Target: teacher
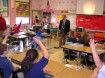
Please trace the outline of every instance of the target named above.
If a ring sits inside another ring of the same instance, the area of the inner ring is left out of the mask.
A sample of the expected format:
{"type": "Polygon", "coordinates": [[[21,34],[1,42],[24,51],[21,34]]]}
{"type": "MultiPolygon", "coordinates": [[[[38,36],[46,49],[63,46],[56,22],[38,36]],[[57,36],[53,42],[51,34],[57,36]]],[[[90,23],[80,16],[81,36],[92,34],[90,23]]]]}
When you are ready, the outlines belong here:
{"type": "Polygon", "coordinates": [[[59,47],[62,47],[60,46],[65,45],[66,40],[66,36],[67,36],[70,30],[70,21],[66,19],[66,15],[64,15],[63,14],[62,19],[60,22],[59,26],[60,36],[59,47]]]}

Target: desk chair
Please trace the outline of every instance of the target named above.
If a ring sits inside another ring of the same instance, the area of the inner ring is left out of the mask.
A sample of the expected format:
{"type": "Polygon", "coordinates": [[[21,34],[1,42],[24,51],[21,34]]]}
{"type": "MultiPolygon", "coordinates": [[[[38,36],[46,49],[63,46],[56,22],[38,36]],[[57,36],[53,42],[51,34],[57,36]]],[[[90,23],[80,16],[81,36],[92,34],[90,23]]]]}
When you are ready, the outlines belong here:
{"type": "Polygon", "coordinates": [[[67,64],[67,59],[71,60],[72,61],[76,61],[77,66],[78,64],[77,58],[79,57],[79,52],[74,51],[74,50],[65,49],[63,50],[64,52],[64,58],[66,61],[67,64]]]}
{"type": "MultiPolygon", "coordinates": [[[[81,53],[80,56],[81,60],[81,64],[84,65],[85,65],[90,68],[91,66],[95,65],[92,57],[92,54],[85,53],[81,53]],[[90,61],[90,59],[91,59],[91,60],[90,61]]],[[[83,65],[83,67],[84,67],[84,66],[83,65]]]]}

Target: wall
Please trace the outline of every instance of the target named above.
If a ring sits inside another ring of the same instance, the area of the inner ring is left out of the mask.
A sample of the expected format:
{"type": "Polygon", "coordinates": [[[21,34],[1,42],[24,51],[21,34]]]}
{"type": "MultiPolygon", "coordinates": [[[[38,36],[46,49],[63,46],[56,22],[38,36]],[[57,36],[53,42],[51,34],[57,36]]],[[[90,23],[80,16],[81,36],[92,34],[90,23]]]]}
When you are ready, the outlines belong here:
{"type": "MultiPolygon", "coordinates": [[[[103,15],[104,2],[104,0],[77,0],[77,10],[76,14],[84,14],[83,8],[84,4],[85,3],[89,1],[91,1],[95,3],[95,10],[93,14],[91,15],[103,15]]],[[[89,8],[91,7],[87,7],[89,8]]],[[[88,9],[88,10],[89,10],[90,9],[88,9]]]]}
{"type": "MultiPolygon", "coordinates": [[[[57,16],[62,15],[62,13],[61,13],[62,10],[67,10],[68,8],[66,9],[66,8],[60,6],[64,6],[64,5],[61,5],[63,1],[64,2],[65,0],[49,0],[50,1],[50,8],[53,9],[55,8],[56,10],[54,10],[52,11],[52,17],[55,17],[55,20],[57,20],[57,16]],[[59,10],[59,8],[61,9],[59,10]],[[59,4],[60,3],[60,4],[59,4]],[[60,7],[61,7],[61,8],[60,7]]],[[[31,17],[30,19],[32,18],[32,10],[42,10],[42,9],[46,9],[47,6],[47,0],[30,0],[30,4],[32,4],[32,5],[30,5],[30,17],[31,17]],[[40,7],[41,6],[41,7],[40,7]]],[[[74,29],[76,27],[76,24],[77,24],[77,26],[81,27],[80,26],[82,26],[87,28],[93,29],[93,26],[85,25],[86,21],[85,22],[79,21],[79,22],[75,22],[79,20],[82,20],[80,19],[82,17],[78,18],[78,15],[76,16],[76,14],[69,14],[67,15],[67,19],[69,19],[71,21],[71,29],[74,29]],[[78,19],[76,20],[76,18],[78,19]],[[82,23],[84,23],[83,25],[82,23]],[[81,23],[82,22],[82,23],[81,23]]],[[[16,16],[15,8],[11,8],[11,0],[8,0],[9,1],[9,5],[8,6],[9,6],[9,16],[8,17],[5,17],[7,19],[12,21],[8,21],[8,24],[10,24],[12,26],[15,24],[15,16],[16,16]]],[[[76,2],[77,2],[77,0],[67,0],[67,1],[70,1],[70,3],[69,4],[71,4],[72,6],[70,6],[70,8],[69,8],[72,11],[72,10],[76,10],[76,2]],[[73,4],[72,4],[73,3],[73,4]]],[[[104,23],[105,21],[103,21],[103,23],[99,24],[97,26],[96,28],[94,28],[94,29],[97,29],[98,26],[103,26],[101,27],[103,29],[102,27],[104,27],[105,25],[104,23]]],[[[99,20],[104,20],[104,16],[100,16],[99,20]],[[101,19],[101,18],[103,18],[101,19]]],[[[96,19],[96,17],[93,18],[93,17],[90,16],[89,18],[92,18],[92,21],[93,19],[98,20],[98,19],[96,19]]],[[[83,18],[86,18],[87,17],[87,15],[83,15],[83,18]]],[[[89,22],[91,24],[92,22],[89,22]]],[[[96,25],[94,24],[95,27],[96,25]]],[[[26,1],[26,0],[23,1],[26,1]]],[[[99,22],[100,23],[101,21],[99,22]]],[[[15,1],[15,0],[14,0],[15,1]]],[[[66,4],[66,3],[65,3],[66,4]]],[[[67,5],[68,6],[68,5],[67,5]]],[[[80,6],[79,6],[80,7],[80,6]]],[[[54,22],[54,21],[53,21],[54,22]]],[[[100,28],[100,27],[99,28],[100,28]]]]}
{"type": "MultiPolygon", "coordinates": [[[[77,0],[65,0],[67,1],[63,0],[49,0],[50,6],[51,9],[58,10],[76,10],[76,6],[77,0]],[[63,6],[63,7],[62,8],[62,6],[63,6]]],[[[47,5],[47,0],[39,0],[41,7],[40,5],[40,9],[46,9],[47,5]]]]}
{"type": "Polygon", "coordinates": [[[75,29],[76,27],[76,14],[69,14],[68,16],[67,14],[67,19],[71,20],[70,21],[70,29],[75,29]]]}
{"type": "MultiPolygon", "coordinates": [[[[41,1],[37,0],[31,0],[32,2],[32,10],[42,10],[40,9],[40,5],[39,2],[41,1]]],[[[42,0],[42,1],[43,1],[44,0],[42,0]]]]}
{"type": "MultiPolygon", "coordinates": [[[[54,26],[59,26],[59,24],[57,20],[59,18],[57,17],[63,14],[61,13],[63,9],[64,10],[76,11],[76,4],[77,0],[67,0],[65,3],[65,0],[49,0],[50,6],[50,7],[52,14],[51,18],[53,18],[51,20],[54,26]],[[66,7],[61,7],[62,5],[66,7]]],[[[47,0],[32,0],[32,10],[37,10],[46,11],[47,5],[47,0]]],[[[74,14],[67,14],[67,20],[68,18],[71,22],[71,27],[69,28],[74,29],[75,29],[76,25],[76,15],[74,14]]]]}

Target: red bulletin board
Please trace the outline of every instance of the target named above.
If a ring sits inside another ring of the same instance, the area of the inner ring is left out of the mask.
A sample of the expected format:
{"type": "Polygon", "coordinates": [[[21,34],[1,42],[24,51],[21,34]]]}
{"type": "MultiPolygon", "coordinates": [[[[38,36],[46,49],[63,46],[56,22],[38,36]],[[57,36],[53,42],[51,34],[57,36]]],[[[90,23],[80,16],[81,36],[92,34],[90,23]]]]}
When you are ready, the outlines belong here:
{"type": "Polygon", "coordinates": [[[77,15],[76,18],[76,23],[77,27],[83,27],[87,29],[100,30],[105,30],[105,16],[97,16],[83,15],[77,15]]]}

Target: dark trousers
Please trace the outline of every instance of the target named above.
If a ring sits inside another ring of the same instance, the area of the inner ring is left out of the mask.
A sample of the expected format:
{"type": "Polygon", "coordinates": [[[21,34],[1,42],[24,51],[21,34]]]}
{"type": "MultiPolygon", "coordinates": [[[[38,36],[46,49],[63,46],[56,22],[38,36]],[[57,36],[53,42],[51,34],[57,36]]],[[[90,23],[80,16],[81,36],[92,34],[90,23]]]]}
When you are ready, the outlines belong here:
{"type": "Polygon", "coordinates": [[[61,32],[60,30],[60,34],[59,47],[62,47],[60,46],[65,45],[66,39],[66,34],[65,36],[63,29],[61,32]]]}

